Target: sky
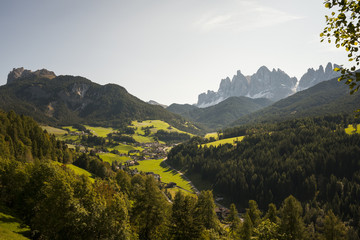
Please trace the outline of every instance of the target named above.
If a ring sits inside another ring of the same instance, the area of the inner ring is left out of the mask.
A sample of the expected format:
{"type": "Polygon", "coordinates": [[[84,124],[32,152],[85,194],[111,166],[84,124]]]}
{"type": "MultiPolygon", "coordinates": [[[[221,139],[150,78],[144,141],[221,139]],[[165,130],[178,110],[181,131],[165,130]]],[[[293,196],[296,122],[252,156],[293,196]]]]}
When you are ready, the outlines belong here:
{"type": "Polygon", "coordinates": [[[346,52],[327,43],[320,43],[319,35],[325,26],[325,15],[329,13],[321,0],[150,0],[61,0],[1,0],[0,5],[0,85],[6,84],[8,73],[14,68],[22,67],[33,71],[45,68],[52,71],[57,75],[67,75],[82,76],[102,85],[114,83],[125,87],[129,93],[145,101],[154,100],[160,103],[169,105],[173,103],[196,103],[199,94],[208,90],[217,91],[221,80],[227,77],[231,78],[239,70],[245,75],[253,75],[261,66],[283,70],[290,76],[299,78],[310,68],[317,68],[328,63],[347,64],[346,52]]]}

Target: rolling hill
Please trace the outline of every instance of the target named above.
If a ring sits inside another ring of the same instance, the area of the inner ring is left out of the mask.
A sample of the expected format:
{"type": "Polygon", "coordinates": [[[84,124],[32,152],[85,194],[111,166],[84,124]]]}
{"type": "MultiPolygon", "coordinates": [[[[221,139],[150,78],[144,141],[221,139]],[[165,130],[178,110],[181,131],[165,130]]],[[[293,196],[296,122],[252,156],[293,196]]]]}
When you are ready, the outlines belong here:
{"type": "Polygon", "coordinates": [[[166,110],[162,107],[146,103],[127,92],[125,88],[115,84],[100,85],[82,77],[74,76],[53,76],[50,78],[37,74],[27,74],[9,82],[5,85],[0,87],[0,109],[7,111],[13,110],[17,113],[32,116],[35,120],[48,125],[71,125],[77,123],[110,126],[121,126],[133,120],[138,120],[157,119],[165,121],[177,128],[194,133],[200,132],[198,128],[189,123],[179,116],[166,110]]]}

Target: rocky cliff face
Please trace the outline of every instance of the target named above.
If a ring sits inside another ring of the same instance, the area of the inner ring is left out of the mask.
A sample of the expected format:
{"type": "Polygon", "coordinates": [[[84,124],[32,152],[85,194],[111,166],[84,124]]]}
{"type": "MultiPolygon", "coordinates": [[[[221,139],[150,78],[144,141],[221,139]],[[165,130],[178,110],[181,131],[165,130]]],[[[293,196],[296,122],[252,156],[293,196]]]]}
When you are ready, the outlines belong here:
{"type": "Polygon", "coordinates": [[[274,101],[284,98],[292,94],[297,82],[297,78],[291,78],[284,72],[279,69],[271,71],[263,65],[256,73],[251,76],[244,76],[241,71],[237,71],[237,74],[233,76],[231,81],[229,77],[221,81],[218,92],[210,91],[199,95],[197,106],[202,108],[214,105],[232,96],[244,96],[252,98],[267,98],[274,101]]]}
{"type": "MultiPolygon", "coordinates": [[[[333,67],[331,63],[329,63],[324,70],[322,66],[317,70],[309,69],[298,82],[297,78],[293,77],[292,78],[283,71],[279,69],[270,71],[267,67],[263,66],[254,74],[250,76],[245,76],[238,70],[231,80],[228,76],[226,79],[221,80],[219,88],[217,92],[212,91],[208,91],[199,95],[197,106],[202,108],[211,106],[219,103],[232,96],[244,96],[252,98],[266,98],[272,101],[277,101],[287,97],[298,91],[306,89],[315,85],[321,82],[338,76],[336,72],[333,71],[333,67]]],[[[335,64],[334,67],[338,67],[335,64]]]]}
{"type": "Polygon", "coordinates": [[[341,66],[334,64],[334,67],[331,63],[328,63],[324,71],[323,66],[320,66],[319,69],[315,70],[313,68],[309,68],[307,72],[301,78],[298,85],[297,90],[297,91],[301,91],[311,87],[323,81],[329,80],[336,77],[339,77],[339,73],[334,71],[333,69],[341,66]]]}
{"type": "Polygon", "coordinates": [[[36,70],[38,71],[33,72],[30,70],[25,69],[22,67],[20,68],[15,68],[8,74],[7,83],[8,84],[10,84],[15,81],[20,79],[32,77],[48,78],[51,79],[56,77],[55,73],[46,69],[36,70]]]}

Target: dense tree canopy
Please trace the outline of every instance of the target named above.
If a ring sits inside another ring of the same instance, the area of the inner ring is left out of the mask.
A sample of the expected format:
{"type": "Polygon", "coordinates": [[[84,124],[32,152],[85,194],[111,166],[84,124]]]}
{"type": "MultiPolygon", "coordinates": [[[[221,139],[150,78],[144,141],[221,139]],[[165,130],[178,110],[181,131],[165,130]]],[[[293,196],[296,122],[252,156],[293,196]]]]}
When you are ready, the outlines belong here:
{"type": "MultiPolygon", "coordinates": [[[[187,169],[190,180],[193,173],[200,173],[203,180],[211,184],[216,192],[228,197],[239,206],[241,210],[245,209],[248,201],[253,199],[258,203],[260,208],[264,209],[272,202],[279,206],[284,199],[292,195],[304,203],[315,200],[320,204],[324,204],[331,208],[335,214],[341,216],[343,220],[352,220],[351,225],[357,228],[359,216],[360,182],[360,134],[347,135],[343,129],[351,120],[344,116],[331,116],[333,117],[312,118],[291,121],[273,125],[264,125],[247,130],[248,135],[236,145],[227,144],[216,147],[201,147],[202,140],[196,137],[187,143],[175,146],[168,155],[168,162],[176,167],[187,169]]],[[[248,216],[253,219],[251,211],[248,216]]],[[[231,135],[229,129],[226,134],[231,135]]]]}

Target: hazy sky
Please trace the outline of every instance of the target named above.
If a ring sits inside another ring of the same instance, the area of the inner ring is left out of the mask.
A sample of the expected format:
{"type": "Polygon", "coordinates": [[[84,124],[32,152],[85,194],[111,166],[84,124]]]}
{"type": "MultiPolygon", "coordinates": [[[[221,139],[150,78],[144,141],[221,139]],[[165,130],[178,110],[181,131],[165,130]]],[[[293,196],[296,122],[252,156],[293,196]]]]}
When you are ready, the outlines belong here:
{"type": "Polygon", "coordinates": [[[124,87],[132,94],[145,101],[154,100],[164,104],[179,103],[196,103],[198,94],[210,90],[217,90],[222,78],[231,77],[239,70],[246,75],[251,75],[264,65],[270,69],[279,68],[292,76],[300,77],[309,67],[317,68],[330,62],[341,64],[347,63],[346,53],[326,43],[320,43],[319,35],[325,25],[325,14],[329,14],[323,6],[323,0],[157,0],[102,0],[31,0],[1,0],[0,5],[0,85],[5,84],[9,71],[17,67],[35,70],[45,68],[53,71],[58,75],[73,75],[82,76],[100,84],[115,83],[124,87]]]}

